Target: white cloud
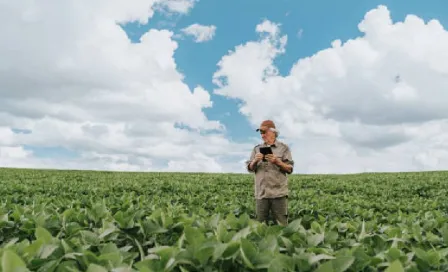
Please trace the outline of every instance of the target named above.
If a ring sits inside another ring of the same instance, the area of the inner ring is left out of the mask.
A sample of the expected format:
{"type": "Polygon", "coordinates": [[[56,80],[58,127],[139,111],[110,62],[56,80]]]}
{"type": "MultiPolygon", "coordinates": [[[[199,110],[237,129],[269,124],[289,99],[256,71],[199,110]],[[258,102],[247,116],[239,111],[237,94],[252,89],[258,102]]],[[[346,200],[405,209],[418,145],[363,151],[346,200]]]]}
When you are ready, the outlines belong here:
{"type": "MultiPolygon", "coordinates": [[[[9,160],[7,159],[14,160],[23,159],[29,156],[31,152],[27,152],[23,147],[17,146],[19,147],[1,147],[0,150],[0,158],[3,160],[9,160]]],[[[8,162],[2,161],[2,165],[7,164],[8,164],[8,162]]]]}
{"type": "Polygon", "coordinates": [[[264,21],[256,26],[256,32],[262,33],[265,32],[271,35],[271,36],[275,36],[279,33],[280,29],[279,30],[280,25],[278,24],[276,24],[266,19],[264,21]]]}
{"type": "Polygon", "coordinates": [[[168,171],[181,172],[187,171],[196,172],[222,172],[223,170],[220,164],[216,162],[214,158],[198,153],[192,153],[184,159],[178,160],[170,160],[168,164],[168,171]]]}
{"type": "Polygon", "coordinates": [[[214,93],[242,100],[240,111],[249,118],[255,128],[263,119],[272,119],[276,121],[286,141],[292,145],[297,164],[295,169],[300,172],[342,172],[423,170],[446,169],[448,165],[448,147],[445,140],[448,136],[446,127],[448,123],[448,96],[445,91],[448,87],[448,33],[435,19],[426,23],[415,15],[408,15],[404,22],[393,23],[386,7],[380,6],[368,12],[359,26],[364,35],[344,42],[337,40],[333,42],[332,46],[309,57],[298,60],[286,76],[279,75],[274,64],[275,58],[284,53],[287,36],[281,34],[279,26],[269,21],[264,21],[255,28],[256,32],[267,32],[257,41],[251,41],[236,47],[234,51],[223,57],[214,76],[214,81],[219,87],[214,93]]]}
{"type": "Polygon", "coordinates": [[[216,26],[212,25],[207,26],[194,23],[196,24],[189,25],[189,26],[182,29],[180,30],[185,34],[194,37],[195,42],[199,43],[208,41],[212,40],[215,34],[216,30],[216,26]]]}
{"type": "MultiPolygon", "coordinates": [[[[244,171],[243,163],[255,143],[237,144],[224,137],[222,124],[205,116],[203,110],[213,106],[210,95],[201,85],[191,89],[184,83],[173,56],[178,46],[171,31],[152,29],[143,35],[139,43],[132,43],[119,25],[133,20],[145,24],[157,11],[187,14],[197,0],[139,0],[130,2],[101,0],[92,2],[69,0],[36,2],[12,1],[0,3],[0,15],[4,22],[0,26],[0,97],[0,162],[1,166],[154,171],[244,171]],[[80,157],[58,158],[40,158],[24,145],[42,147],[62,147],[75,152],[80,157]],[[11,128],[27,129],[33,133],[13,133],[11,128]]],[[[446,106],[448,97],[443,91],[448,88],[448,34],[437,21],[424,22],[416,16],[409,15],[405,21],[393,24],[387,9],[381,6],[367,13],[359,28],[364,35],[345,42],[335,40],[329,48],[297,61],[286,76],[280,76],[274,60],[286,50],[287,36],[282,34],[281,25],[265,20],[255,27],[261,38],[236,47],[235,52],[223,57],[213,80],[219,86],[215,93],[243,100],[240,110],[255,127],[266,117],[276,121],[286,142],[291,144],[297,172],[335,172],[433,170],[448,167],[448,112],[446,106]]],[[[196,41],[204,41],[215,36],[213,31],[193,32],[196,41]]]]}
{"type": "Polygon", "coordinates": [[[104,0],[92,1],[69,0],[65,1],[1,1],[0,6],[0,33],[3,41],[0,45],[0,126],[0,165],[5,166],[27,166],[32,167],[131,170],[197,169],[197,165],[214,170],[230,170],[218,164],[225,165],[230,155],[240,158],[247,153],[248,147],[230,142],[222,135],[224,128],[218,121],[208,120],[202,109],[213,106],[208,90],[200,86],[190,89],[183,81],[183,75],[179,73],[173,56],[178,45],[173,39],[173,33],[166,30],[150,30],[142,36],[139,43],[131,43],[123,29],[117,23],[124,24],[135,20],[144,24],[158,11],[187,13],[192,7],[196,0],[140,0],[128,2],[104,0]],[[78,154],[78,158],[40,158],[31,151],[23,149],[25,145],[39,147],[63,147],[78,154]],[[11,128],[28,129],[31,134],[14,134],[11,128]],[[244,147],[242,153],[238,153],[239,147],[244,147]]]}
{"type": "Polygon", "coordinates": [[[170,13],[174,12],[183,13],[188,13],[193,7],[195,3],[196,2],[200,0],[159,0],[158,3],[159,5],[155,6],[158,11],[161,6],[163,10],[164,10],[170,13]]]}

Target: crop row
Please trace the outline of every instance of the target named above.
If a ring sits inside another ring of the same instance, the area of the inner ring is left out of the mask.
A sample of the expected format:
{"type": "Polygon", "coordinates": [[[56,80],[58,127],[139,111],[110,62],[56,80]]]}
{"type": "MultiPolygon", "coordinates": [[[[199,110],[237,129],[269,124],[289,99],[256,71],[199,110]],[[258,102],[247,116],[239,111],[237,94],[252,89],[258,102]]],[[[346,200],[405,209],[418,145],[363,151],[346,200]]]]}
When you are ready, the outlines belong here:
{"type": "Polygon", "coordinates": [[[0,169],[0,240],[1,272],[16,271],[234,271],[448,271],[448,224],[446,196],[448,187],[447,174],[442,172],[424,173],[370,174],[332,176],[328,175],[292,175],[290,181],[290,196],[289,201],[290,223],[287,227],[262,225],[254,220],[253,181],[251,175],[210,174],[134,173],[7,169],[0,169]]]}

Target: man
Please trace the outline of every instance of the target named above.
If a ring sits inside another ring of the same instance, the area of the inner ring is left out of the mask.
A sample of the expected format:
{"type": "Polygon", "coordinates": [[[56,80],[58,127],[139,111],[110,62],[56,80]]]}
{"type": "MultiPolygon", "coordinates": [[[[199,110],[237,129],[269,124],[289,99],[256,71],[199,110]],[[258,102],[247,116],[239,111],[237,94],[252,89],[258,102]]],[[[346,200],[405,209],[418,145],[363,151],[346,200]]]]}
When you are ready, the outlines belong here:
{"type": "Polygon", "coordinates": [[[277,139],[279,134],[273,121],[269,120],[264,120],[256,131],[259,131],[263,140],[263,143],[255,146],[252,151],[250,158],[246,163],[248,171],[255,174],[255,188],[256,208],[257,220],[267,223],[270,211],[276,222],[282,225],[288,225],[288,205],[287,201],[288,195],[288,181],[287,174],[292,174],[294,164],[289,146],[277,139]],[[260,147],[266,147],[270,146],[273,154],[263,155],[260,151],[260,147]]]}

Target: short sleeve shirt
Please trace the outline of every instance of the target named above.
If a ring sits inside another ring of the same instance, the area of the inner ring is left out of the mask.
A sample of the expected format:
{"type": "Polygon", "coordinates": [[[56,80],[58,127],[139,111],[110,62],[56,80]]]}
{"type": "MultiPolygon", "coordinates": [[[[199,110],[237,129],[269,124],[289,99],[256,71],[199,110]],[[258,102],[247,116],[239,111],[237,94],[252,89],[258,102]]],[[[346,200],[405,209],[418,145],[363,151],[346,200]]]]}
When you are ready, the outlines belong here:
{"type": "MultiPolygon", "coordinates": [[[[270,145],[261,144],[254,147],[249,158],[246,162],[247,171],[255,173],[254,183],[255,191],[255,198],[257,199],[282,197],[288,195],[288,179],[287,175],[291,174],[284,171],[278,166],[267,161],[261,161],[254,165],[254,170],[249,170],[248,166],[260,149],[261,147],[270,145]]],[[[294,164],[289,146],[282,142],[277,140],[274,144],[270,146],[274,154],[284,162],[293,166],[294,164]]]]}

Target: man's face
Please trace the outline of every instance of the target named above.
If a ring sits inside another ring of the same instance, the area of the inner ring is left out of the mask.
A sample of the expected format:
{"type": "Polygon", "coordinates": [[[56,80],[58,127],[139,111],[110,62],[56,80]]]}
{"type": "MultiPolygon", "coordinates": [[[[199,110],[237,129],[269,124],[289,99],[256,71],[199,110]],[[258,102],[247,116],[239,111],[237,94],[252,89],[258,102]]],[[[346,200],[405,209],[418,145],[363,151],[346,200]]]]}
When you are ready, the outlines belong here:
{"type": "Polygon", "coordinates": [[[269,143],[273,143],[275,139],[275,133],[267,128],[268,127],[261,127],[260,129],[260,133],[262,138],[264,142],[269,143]]]}

